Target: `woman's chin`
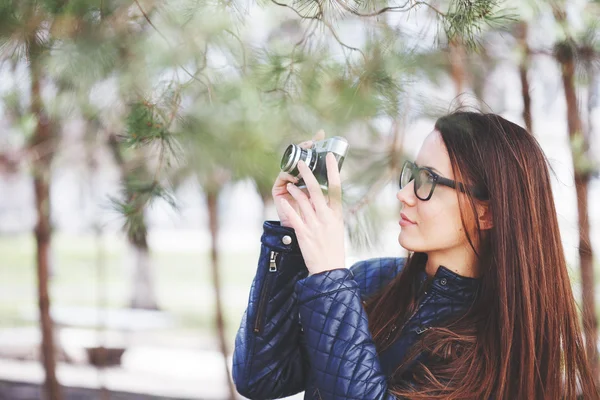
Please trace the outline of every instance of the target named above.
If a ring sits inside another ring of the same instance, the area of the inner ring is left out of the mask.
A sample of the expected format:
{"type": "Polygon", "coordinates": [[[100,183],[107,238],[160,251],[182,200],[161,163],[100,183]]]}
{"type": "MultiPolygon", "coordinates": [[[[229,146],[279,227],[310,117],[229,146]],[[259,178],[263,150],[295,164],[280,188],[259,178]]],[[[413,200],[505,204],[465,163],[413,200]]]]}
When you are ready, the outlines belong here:
{"type": "Polygon", "coordinates": [[[415,246],[413,245],[411,245],[411,241],[409,239],[408,241],[405,234],[404,236],[402,231],[401,231],[398,237],[398,241],[401,247],[402,247],[408,251],[415,251],[415,246]]]}

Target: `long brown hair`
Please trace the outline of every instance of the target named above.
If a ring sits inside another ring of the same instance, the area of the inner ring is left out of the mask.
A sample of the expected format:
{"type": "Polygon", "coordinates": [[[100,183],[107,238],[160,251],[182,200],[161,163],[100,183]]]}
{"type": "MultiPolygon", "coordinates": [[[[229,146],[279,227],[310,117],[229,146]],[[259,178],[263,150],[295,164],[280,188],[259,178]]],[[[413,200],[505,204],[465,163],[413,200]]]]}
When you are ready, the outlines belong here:
{"type": "MultiPolygon", "coordinates": [[[[523,128],[497,115],[458,111],[437,120],[435,127],[440,133],[449,155],[455,179],[485,189],[488,193],[493,225],[484,235],[476,215],[476,199],[468,192],[459,200],[464,230],[471,246],[478,256],[481,286],[474,304],[462,318],[426,331],[405,357],[390,380],[391,392],[400,398],[415,399],[573,399],[580,395],[587,399],[599,399],[583,343],[578,315],[571,287],[559,231],[546,157],[535,138],[523,128]],[[426,362],[409,363],[422,351],[429,355],[426,362]],[[416,384],[403,384],[409,376],[416,384]]],[[[409,256],[401,273],[380,292],[369,299],[365,305],[372,334],[379,354],[401,334],[400,328],[386,340],[393,322],[401,324],[411,316],[415,308],[418,272],[424,268],[427,258],[425,253],[414,253],[409,256]]]]}

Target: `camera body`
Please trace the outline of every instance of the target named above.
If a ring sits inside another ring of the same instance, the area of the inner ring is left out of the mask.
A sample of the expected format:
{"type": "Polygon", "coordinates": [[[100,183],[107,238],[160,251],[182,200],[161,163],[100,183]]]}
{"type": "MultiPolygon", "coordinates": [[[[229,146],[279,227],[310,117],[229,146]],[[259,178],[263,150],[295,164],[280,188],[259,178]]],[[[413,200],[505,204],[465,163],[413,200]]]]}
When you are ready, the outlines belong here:
{"type": "MultiPolygon", "coordinates": [[[[295,144],[291,144],[287,147],[281,160],[280,167],[282,171],[287,172],[296,177],[300,175],[297,165],[299,160],[303,160],[310,169],[317,180],[321,188],[326,191],[328,190],[328,184],[326,160],[326,156],[328,152],[332,152],[335,156],[338,167],[338,171],[341,170],[349,145],[347,140],[340,136],[335,136],[324,140],[315,142],[311,148],[304,149],[295,144]]],[[[295,185],[301,189],[306,189],[306,184],[301,177],[295,185]]]]}

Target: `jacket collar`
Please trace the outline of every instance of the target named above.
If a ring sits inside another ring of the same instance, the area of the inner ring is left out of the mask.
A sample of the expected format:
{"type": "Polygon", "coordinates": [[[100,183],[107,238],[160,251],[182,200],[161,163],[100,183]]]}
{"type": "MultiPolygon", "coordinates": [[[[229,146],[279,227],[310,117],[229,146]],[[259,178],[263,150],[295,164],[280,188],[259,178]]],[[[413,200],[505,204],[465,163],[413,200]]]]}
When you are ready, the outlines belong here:
{"type": "Polygon", "coordinates": [[[442,265],[440,265],[433,277],[429,277],[426,272],[424,267],[419,271],[418,278],[419,294],[424,284],[429,281],[431,286],[429,287],[434,287],[436,290],[459,300],[473,300],[477,294],[481,286],[482,278],[474,278],[460,275],[442,265]]]}
{"type": "Polygon", "coordinates": [[[407,351],[416,341],[420,334],[432,326],[436,326],[448,316],[463,313],[472,305],[481,287],[482,278],[473,278],[459,275],[441,264],[434,276],[430,278],[425,271],[425,266],[418,274],[418,294],[420,305],[416,311],[401,327],[403,332],[399,339],[380,354],[380,361],[385,374],[389,376],[394,371],[398,364],[404,357],[407,351]]]}

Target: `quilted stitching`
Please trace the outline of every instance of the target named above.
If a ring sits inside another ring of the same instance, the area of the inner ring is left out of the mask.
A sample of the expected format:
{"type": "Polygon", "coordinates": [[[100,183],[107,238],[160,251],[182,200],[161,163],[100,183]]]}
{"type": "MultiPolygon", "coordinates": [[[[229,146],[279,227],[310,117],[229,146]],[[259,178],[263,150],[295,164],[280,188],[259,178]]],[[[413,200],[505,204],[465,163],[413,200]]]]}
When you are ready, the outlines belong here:
{"type": "MultiPolygon", "coordinates": [[[[305,399],[395,399],[388,392],[386,378],[418,336],[418,330],[438,323],[454,313],[463,312],[474,297],[478,288],[478,281],[457,275],[443,266],[439,268],[417,313],[403,329],[400,339],[378,357],[368,326],[368,320],[361,303],[387,285],[403,268],[405,259],[392,257],[367,259],[354,264],[348,269],[342,268],[315,274],[309,276],[292,228],[282,227],[278,221],[265,221],[257,272],[250,290],[248,307],[244,313],[236,338],[233,359],[233,378],[239,393],[251,399],[268,399],[285,397],[305,390],[305,399]],[[277,251],[277,272],[269,272],[269,257],[272,251],[277,251]],[[262,331],[254,331],[261,296],[262,331]],[[285,234],[293,240],[286,246],[282,240],[285,234]]],[[[419,278],[421,284],[425,283],[427,276],[423,270],[419,278]]]]}
{"type": "Polygon", "coordinates": [[[357,262],[349,268],[352,272],[354,276],[354,280],[358,283],[362,299],[365,300],[375,294],[389,283],[403,268],[406,258],[384,257],[386,258],[372,258],[362,261],[357,262]]]}
{"type": "Polygon", "coordinates": [[[367,316],[361,305],[362,300],[357,282],[352,277],[352,272],[347,269],[336,269],[312,275],[297,282],[295,289],[298,297],[301,322],[304,328],[308,347],[308,354],[312,368],[311,375],[314,379],[314,384],[325,399],[374,399],[383,397],[387,390],[386,378],[381,369],[375,346],[368,328],[367,316]]]}
{"type": "MultiPolygon", "coordinates": [[[[431,281],[430,292],[422,299],[417,312],[406,324],[399,339],[379,358],[368,327],[367,315],[362,307],[359,288],[350,271],[339,269],[324,272],[301,279],[296,284],[300,313],[300,321],[305,330],[309,356],[312,367],[312,382],[327,399],[357,399],[394,398],[388,393],[386,376],[390,376],[393,370],[420,333],[425,329],[438,324],[451,316],[464,311],[469,304],[466,300],[474,298],[479,280],[461,277],[444,267],[440,267],[431,281]],[[445,290],[448,285],[457,289],[456,293],[452,290],[445,290]]],[[[425,282],[426,276],[421,275],[421,285],[425,282]]]]}

